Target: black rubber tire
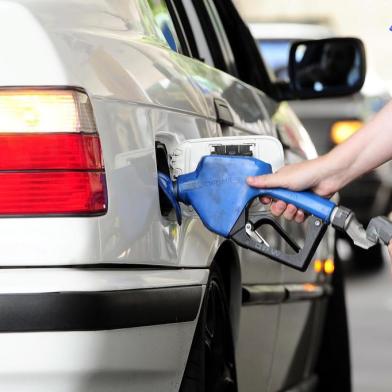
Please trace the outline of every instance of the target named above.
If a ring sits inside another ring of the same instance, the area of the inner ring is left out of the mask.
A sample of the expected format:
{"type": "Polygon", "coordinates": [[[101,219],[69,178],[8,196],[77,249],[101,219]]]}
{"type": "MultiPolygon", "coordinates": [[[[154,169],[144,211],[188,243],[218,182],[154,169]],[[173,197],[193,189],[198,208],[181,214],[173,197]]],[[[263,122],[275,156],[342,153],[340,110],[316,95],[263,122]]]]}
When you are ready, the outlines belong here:
{"type": "Polygon", "coordinates": [[[221,274],[217,265],[213,265],[211,269],[202,307],[184,374],[180,389],[180,392],[237,392],[237,385],[234,348],[232,331],[228,309],[228,303],[221,274]]]}
{"type": "Polygon", "coordinates": [[[328,302],[322,340],[316,370],[319,382],[317,392],[330,392],[332,391],[351,392],[352,388],[351,383],[351,368],[350,351],[348,323],[345,298],[344,277],[341,262],[335,254],[335,272],[332,279],[333,292],[328,302]]]}

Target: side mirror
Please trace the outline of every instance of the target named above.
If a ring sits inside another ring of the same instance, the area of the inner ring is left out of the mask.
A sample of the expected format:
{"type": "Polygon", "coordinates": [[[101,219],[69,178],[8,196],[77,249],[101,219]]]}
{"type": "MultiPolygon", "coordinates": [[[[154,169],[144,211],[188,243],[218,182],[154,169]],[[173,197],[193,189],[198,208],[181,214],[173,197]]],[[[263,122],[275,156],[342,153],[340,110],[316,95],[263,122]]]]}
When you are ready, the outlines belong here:
{"type": "Polygon", "coordinates": [[[333,97],[348,95],[352,94],[358,91],[362,88],[365,78],[366,72],[366,63],[364,46],[361,40],[354,38],[332,38],[328,39],[303,41],[294,42],[290,50],[289,59],[290,92],[291,97],[286,97],[293,99],[303,99],[333,97]]]}

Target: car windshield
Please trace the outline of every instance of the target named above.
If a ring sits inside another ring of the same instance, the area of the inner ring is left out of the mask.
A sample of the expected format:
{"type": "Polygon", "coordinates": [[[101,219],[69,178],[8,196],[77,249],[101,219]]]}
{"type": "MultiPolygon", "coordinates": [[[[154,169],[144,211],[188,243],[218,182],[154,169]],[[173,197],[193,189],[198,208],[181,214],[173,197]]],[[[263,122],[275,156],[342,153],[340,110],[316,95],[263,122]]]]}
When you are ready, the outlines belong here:
{"type": "Polygon", "coordinates": [[[258,45],[259,49],[268,67],[272,69],[278,79],[284,80],[288,80],[288,69],[287,69],[289,57],[289,53],[292,41],[288,40],[276,39],[270,40],[258,39],[258,45]]]}

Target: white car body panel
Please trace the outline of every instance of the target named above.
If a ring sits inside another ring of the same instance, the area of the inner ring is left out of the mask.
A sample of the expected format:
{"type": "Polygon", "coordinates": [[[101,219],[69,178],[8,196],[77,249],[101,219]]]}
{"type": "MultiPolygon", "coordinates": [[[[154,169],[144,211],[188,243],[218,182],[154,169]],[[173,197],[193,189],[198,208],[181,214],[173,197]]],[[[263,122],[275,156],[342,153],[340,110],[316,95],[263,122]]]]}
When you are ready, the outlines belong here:
{"type": "MultiPolygon", "coordinates": [[[[150,391],[154,390],[177,391],[188,353],[196,325],[197,317],[194,321],[188,322],[101,331],[85,331],[0,333],[2,348],[0,359],[0,389],[7,391],[51,391],[55,392],[106,391],[112,390],[121,391],[150,391]]],[[[200,285],[204,288],[208,278],[208,271],[203,269],[191,270],[142,270],[138,271],[121,269],[113,270],[96,269],[84,270],[54,268],[52,269],[38,268],[36,269],[6,269],[0,271],[1,294],[46,293],[91,292],[151,289],[200,285]]]]}
{"type": "Polygon", "coordinates": [[[56,49],[46,31],[28,8],[14,1],[3,1],[0,2],[0,33],[2,37],[7,37],[11,38],[7,40],[2,40],[1,47],[2,52],[7,60],[0,63],[0,86],[37,85],[67,85],[68,80],[66,71],[57,53],[56,49]],[[25,66],[29,63],[29,67],[25,66]]]}
{"type": "Polygon", "coordinates": [[[106,331],[68,332],[49,332],[14,334],[0,334],[2,353],[0,357],[0,389],[11,392],[39,392],[43,391],[68,392],[95,391],[99,392],[116,391],[122,392],[129,391],[178,391],[179,386],[194,332],[195,322],[106,331]]]}

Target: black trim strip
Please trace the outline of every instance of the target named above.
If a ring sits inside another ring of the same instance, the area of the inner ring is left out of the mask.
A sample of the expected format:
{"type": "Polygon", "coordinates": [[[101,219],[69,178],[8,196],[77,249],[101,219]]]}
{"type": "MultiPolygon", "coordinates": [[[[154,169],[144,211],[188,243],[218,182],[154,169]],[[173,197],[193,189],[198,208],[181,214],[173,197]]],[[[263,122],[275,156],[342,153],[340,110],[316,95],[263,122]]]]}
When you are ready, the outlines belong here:
{"type": "Polygon", "coordinates": [[[93,292],[64,292],[50,293],[0,294],[0,332],[64,331],[89,330],[107,330],[191,321],[196,318],[201,301],[202,291],[202,286],[181,286],[164,288],[93,292]]]}
{"type": "Polygon", "coordinates": [[[295,302],[307,300],[312,300],[331,295],[333,290],[332,286],[329,284],[321,284],[305,283],[303,284],[252,285],[244,285],[242,288],[242,299],[243,305],[272,304],[277,304],[291,302],[295,302]]]}
{"type": "Polygon", "coordinates": [[[283,285],[249,285],[243,286],[242,295],[242,300],[243,304],[249,305],[264,304],[277,304],[281,303],[285,301],[287,296],[287,291],[283,285]]]}
{"type": "Polygon", "coordinates": [[[304,284],[289,284],[285,286],[287,291],[288,291],[288,295],[287,302],[295,302],[305,300],[310,300],[320,298],[325,296],[329,294],[329,290],[327,288],[328,285],[312,284],[306,283],[304,284]]]}

